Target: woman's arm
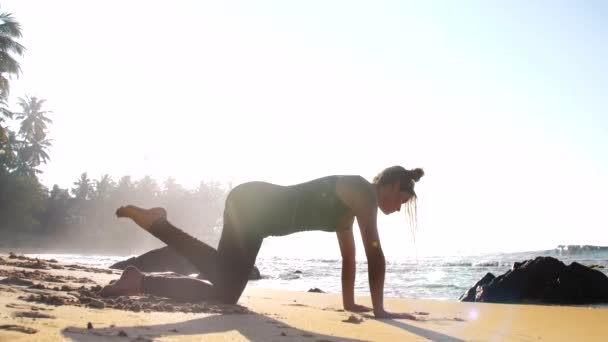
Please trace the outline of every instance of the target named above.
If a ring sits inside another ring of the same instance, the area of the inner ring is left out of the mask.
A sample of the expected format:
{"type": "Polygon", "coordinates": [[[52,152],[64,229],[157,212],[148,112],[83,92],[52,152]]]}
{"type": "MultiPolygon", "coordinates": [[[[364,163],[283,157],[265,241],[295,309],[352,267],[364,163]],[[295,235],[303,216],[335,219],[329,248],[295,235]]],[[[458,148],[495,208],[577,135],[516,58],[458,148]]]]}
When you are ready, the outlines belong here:
{"type": "Polygon", "coordinates": [[[372,185],[360,176],[359,181],[352,181],[343,186],[336,188],[339,196],[345,198],[353,211],[360,229],[364,247],[368,263],[368,272],[370,291],[374,314],[378,318],[404,318],[415,319],[415,317],[406,313],[390,313],[384,310],[383,295],[385,272],[385,259],[378,235],[377,218],[378,205],[375,191],[372,185]]]}
{"type": "Polygon", "coordinates": [[[375,316],[384,312],[383,299],[383,293],[385,273],[385,259],[379,239],[376,221],[377,217],[377,210],[373,205],[369,205],[363,208],[359,208],[357,215],[357,221],[360,228],[362,238],[366,256],[368,261],[368,274],[371,298],[375,316]]]}
{"type": "Polygon", "coordinates": [[[371,308],[361,305],[355,304],[354,295],[354,286],[356,271],[356,252],[352,228],[352,222],[350,229],[338,231],[337,234],[339,244],[342,257],[342,289],[343,305],[345,310],[358,312],[371,311],[371,308]]]}

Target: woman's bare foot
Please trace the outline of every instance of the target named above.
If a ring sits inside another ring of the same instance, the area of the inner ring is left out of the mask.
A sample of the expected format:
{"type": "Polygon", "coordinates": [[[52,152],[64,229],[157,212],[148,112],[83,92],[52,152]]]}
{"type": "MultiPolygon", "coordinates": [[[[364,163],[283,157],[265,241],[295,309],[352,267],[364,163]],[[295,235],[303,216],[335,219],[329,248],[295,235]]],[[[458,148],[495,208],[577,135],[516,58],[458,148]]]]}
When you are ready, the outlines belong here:
{"type": "Polygon", "coordinates": [[[140,294],[141,292],[141,283],[144,275],[136,268],[132,266],[128,266],[123,272],[120,278],[115,282],[111,284],[106,286],[101,290],[100,295],[103,297],[126,296],[140,294]]]}
{"type": "Polygon", "coordinates": [[[132,205],[128,205],[119,208],[116,212],[117,217],[126,217],[131,219],[138,225],[144,229],[148,230],[151,225],[157,220],[162,218],[166,219],[167,215],[165,209],[161,208],[156,208],[146,209],[140,208],[132,205]]]}

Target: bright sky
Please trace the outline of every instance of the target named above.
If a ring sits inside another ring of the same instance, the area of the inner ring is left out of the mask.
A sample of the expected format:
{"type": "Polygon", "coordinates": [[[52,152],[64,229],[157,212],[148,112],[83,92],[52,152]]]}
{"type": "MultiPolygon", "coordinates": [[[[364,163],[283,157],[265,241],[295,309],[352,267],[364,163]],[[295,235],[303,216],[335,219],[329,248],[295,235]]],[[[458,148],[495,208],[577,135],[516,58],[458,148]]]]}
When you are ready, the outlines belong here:
{"type": "MultiPolygon", "coordinates": [[[[22,25],[27,53],[21,61],[23,75],[11,85],[13,98],[29,94],[45,98],[53,114],[51,162],[44,169],[43,182],[68,187],[86,170],[94,179],[107,172],[115,178],[129,174],[137,178],[149,174],[161,181],[170,175],[189,187],[204,179],[238,183],[250,180],[263,180],[281,184],[292,184],[330,174],[361,174],[370,180],[385,166],[424,167],[427,174],[419,184],[419,230],[416,241],[417,254],[492,252],[553,248],[560,244],[608,244],[608,218],[605,197],[608,192],[608,3],[601,1],[410,1],[214,1],[3,1],[1,11],[12,12],[22,25]]],[[[400,214],[380,218],[381,239],[387,256],[415,255],[412,240],[400,214]]],[[[312,233],[281,240],[281,246],[302,246],[303,240],[339,255],[333,235],[312,233]]]]}

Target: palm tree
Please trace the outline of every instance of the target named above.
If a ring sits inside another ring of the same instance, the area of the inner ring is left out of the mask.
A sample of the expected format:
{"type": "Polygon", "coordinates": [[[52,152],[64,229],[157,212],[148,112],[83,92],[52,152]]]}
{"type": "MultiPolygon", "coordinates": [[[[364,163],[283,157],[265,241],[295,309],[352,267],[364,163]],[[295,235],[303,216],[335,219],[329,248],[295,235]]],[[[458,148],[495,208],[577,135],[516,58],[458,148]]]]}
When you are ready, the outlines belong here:
{"type": "Polygon", "coordinates": [[[6,129],[1,124],[4,120],[4,117],[12,118],[12,113],[7,107],[6,99],[9,93],[9,79],[11,75],[19,76],[20,70],[20,64],[12,57],[11,52],[20,56],[24,53],[25,49],[22,45],[14,40],[22,37],[21,25],[14,19],[10,13],[0,13],[0,150],[6,152],[5,145],[7,144],[8,134],[6,129]]]}
{"type": "Polygon", "coordinates": [[[2,124],[6,118],[12,119],[13,114],[8,108],[6,101],[6,99],[0,96],[0,153],[6,149],[6,145],[8,142],[8,130],[3,127],[2,124]]]}
{"type": "Polygon", "coordinates": [[[22,38],[21,26],[13,17],[11,13],[0,13],[0,97],[5,98],[8,96],[9,90],[9,77],[12,75],[18,76],[21,71],[19,63],[15,60],[11,54],[23,55],[25,48],[14,39],[22,38]]]}
{"type": "Polygon", "coordinates": [[[6,117],[7,118],[12,119],[13,115],[12,110],[11,112],[8,108],[8,105],[6,99],[6,98],[0,96],[0,123],[4,121],[6,117]]]}
{"type": "Polygon", "coordinates": [[[148,199],[152,199],[158,196],[161,192],[160,188],[157,183],[153,178],[147,175],[136,183],[136,191],[141,195],[148,199]]]}
{"type": "Polygon", "coordinates": [[[5,133],[6,133],[4,142],[0,144],[0,171],[7,171],[12,170],[16,168],[18,163],[17,155],[14,153],[21,148],[22,142],[18,138],[16,133],[10,130],[6,130],[5,133]]]}
{"type": "Polygon", "coordinates": [[[95,198],[101,201],[105,201],[109,198],[112,191],[115,187],[115,184],[109,174],[103,174],[100,179],[95,181],[95,192],[94,194],[95,198]]]}
{"type": "Polygon", "coordinates": [[[74,196],[79,200],[86,200],[90,198],[94,191],[93,187],[93,183],[88,177],[87,172],[83,172],[77,181],[72,184],[76,187],[71,190],[71,191],[74,196]]]}
{"type": "Polygon", "coordinates": [[[41,109],[46,100],[27,96],[24,98],[19,98],[19,104],[23,112],[16,113],[17,119],[22,119],[20,126],[19,134],[23,137],[22,146],[18,151],[19,158],[24,165],[28,165],[31,169],[31,173],[41,173],[36,167],[43,163],[46,163],[50,158],[48,154],[48,150],[51,146],[51,140],[46,139],[47,131],[47,124],[52,123],[52,120],[45,116],[51,111],[45,111],[41,109]]]}
{"type": "Polygon", "coordinates": [[[18,104],[22,107],[22,112],[16,113],[17,119],[22,119],[19,132],[21,134],[29,141],[41,141],[45,139],[47,131],[47,123],[52,123],[52,120],[45,116],[51,111],[45,111],[41,109],[46,100],[35,97],[26,96],[25,98],[19,98],[18,104]]]}
{"type": "Polygon", "coordinates": [[[131,176],[124,176],[119,179],[117,186],[116,184],[115,192],[113,193],[119,197],[123,197],[132,192],[134,188],[134,184],[132,180],[131,181],[131,176]]]}
{"type": "Polygon", "coordinates": [[[179,197],[183,196],[186,192],[186,189],[178,183],[177,183],[175,178],[173,177],[168,177],[163,183],[163,185],[162,194],[169,197],[179,197]]]}
{"type": "Polygon", "coordinates": [[[30,142],[25,142],[22,148],[18,151],[19,157],[23,162],[30,166],[30,168],[36,173],[42,172],[35,168],[43,163],[46,163],[50,158],[47,152],[51,145],[51,140],[45,139],[39,141],[35,140],[30,142]]]}

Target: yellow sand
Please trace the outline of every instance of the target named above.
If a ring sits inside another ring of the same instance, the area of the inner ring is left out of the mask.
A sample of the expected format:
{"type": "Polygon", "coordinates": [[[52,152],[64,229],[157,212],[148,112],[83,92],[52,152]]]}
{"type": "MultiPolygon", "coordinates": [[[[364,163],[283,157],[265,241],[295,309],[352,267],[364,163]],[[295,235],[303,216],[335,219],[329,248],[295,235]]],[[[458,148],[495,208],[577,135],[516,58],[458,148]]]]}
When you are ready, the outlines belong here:
{"type": "MultiPolygon", "coordinates": [[[[255,289],[247,289],[239,303],[250,310],[251,314],[229,314],[225,315],[180,313],[138,313],[109,309],[96,309],[64,305],[59,307],[27,302],[17,299],[23,293],[17,285],[0,291],[0,326],[17,325],[37,329],[35,335],[0,329],[0,341],[184,341],[352,341],[368,340],[379,341],[414,341],[418,340],[457,341],[608,341],[608,308],[467,303],[425,300],[388,299],[386,305],[389,310],[415,313],[421,320],[377,320],[365,315],[347,313],[341,310],[341,299],[339,295],[255,289]],[[54,318],[24,318],[14,316],[19,312],[30,311],[32,307],[54,318]],[[89,321],[94,329],[86,329],[89,321]]],[[[65,270],[49,270],[45,272],[64,275],[85,276],[103,283],[118,276],[114,275],[65,270]]],[[[358,298],[359,303],[370,305],[368,298],[358,298]]]]}

